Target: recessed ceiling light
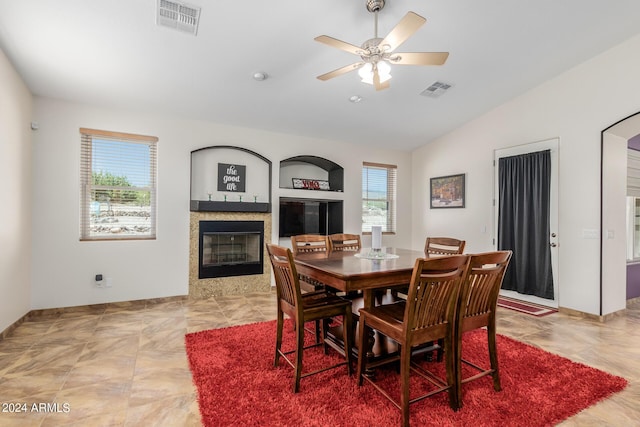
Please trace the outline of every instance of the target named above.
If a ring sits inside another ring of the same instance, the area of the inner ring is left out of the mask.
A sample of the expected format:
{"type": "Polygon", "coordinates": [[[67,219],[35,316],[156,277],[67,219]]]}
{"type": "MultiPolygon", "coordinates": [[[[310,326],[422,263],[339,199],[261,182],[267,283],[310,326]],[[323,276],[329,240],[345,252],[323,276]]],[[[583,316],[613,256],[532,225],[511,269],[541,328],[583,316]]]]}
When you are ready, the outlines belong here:
{"type": "Polygon", "coordinates": [[[353,103],[357,103],[361,102],[363,98],[361,96],[357,95],[354,95],[349,98],[349,101],[353,103]]]}
{"type": "Polygon", "coordinates": [[[253,79],[257,81],[263,81],[267,79],[268,78],[268,74],[264,72],[257,72],[253,74],[253,79]]]}

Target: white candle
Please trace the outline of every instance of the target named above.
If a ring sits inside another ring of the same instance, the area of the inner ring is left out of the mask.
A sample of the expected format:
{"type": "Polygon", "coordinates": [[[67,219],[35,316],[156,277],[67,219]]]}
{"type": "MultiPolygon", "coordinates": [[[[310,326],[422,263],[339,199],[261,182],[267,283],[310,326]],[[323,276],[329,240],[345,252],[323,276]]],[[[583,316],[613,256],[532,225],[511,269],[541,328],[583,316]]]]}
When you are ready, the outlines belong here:
{"type": "Polygon", "coordinates": [[[372,226],[372,249],[377,250],[381,249],[382,245],[382,226],[372,226]]]}

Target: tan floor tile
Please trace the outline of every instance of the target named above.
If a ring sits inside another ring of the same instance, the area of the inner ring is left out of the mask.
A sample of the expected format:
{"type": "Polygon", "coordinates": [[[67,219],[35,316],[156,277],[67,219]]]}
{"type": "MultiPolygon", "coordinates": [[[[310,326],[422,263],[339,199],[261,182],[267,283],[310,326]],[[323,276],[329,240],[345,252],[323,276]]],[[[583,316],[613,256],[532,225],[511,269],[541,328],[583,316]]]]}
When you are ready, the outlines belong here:
{"type": "Polygon", "coordinates": [[[57,413],[53,414],[48,414],[43,421],[40,427],[85,427],[89,426],[94,427],[120,427],[125,425],[126,412],[120,412],[96,415],[77,419],[74,413],[62,414],[57,413]]]}
{"type": "Polygon", "coordinates": [[[201,420],[195,392],[185,395],[158,399],[150,403],[137,406],[131,406],[127,412],[126,426],[136,427],[140,426],[169,427],[181,426],[186,427],[196,427],[201,425],[201,420]]]}
{"type": "MultiPolygon", "coordinates": [[[[184,348],[186,333],[275,319],[275,292],[236,296],[224,296],[201,300],[120,303],[67,309],[58,314],[28,319],[0,344],[0,401],[51,402],[70,404],[70,412],[64,413],[0,414],[0,426],[11,426],[199,426],[200,420],[195,388],[192,381],[184,348]]],[[[636,344],[640,338],[640,300],[626,314],[603,323],[561,313],[537,318],[502,308],[498,308],[498,332],[571,359],[627,378],[631,383],[625,390],[581,412],[560,425],[569,427],[637,425],[640,418],[640,347],[636,344]]]]}
{"type": "Polygon", "coordinates": [[[44,401],[52,401],[56,394],[62,387],[71,368],[67,369],[44,369],[40,371],[32,371],[28,373],[20,374],[14,373],[13,377],[9,378],[5,375],[0,381],[0,402],[9,402],[22,401],[31,396],[39,396],[48,398],[44,401]]]}
{"type": "Polygon", "coordinates": [[[102,381],[74,388],[66,388],[59,391],[56,398],[56,402],[63,404],[68,404],[70,409],[69,414],[70,419],[80,420],[97,415],[112,414],[126,411],[131,390],[131,381],[125,381],[109,380],[107,381],[102,381]]]}

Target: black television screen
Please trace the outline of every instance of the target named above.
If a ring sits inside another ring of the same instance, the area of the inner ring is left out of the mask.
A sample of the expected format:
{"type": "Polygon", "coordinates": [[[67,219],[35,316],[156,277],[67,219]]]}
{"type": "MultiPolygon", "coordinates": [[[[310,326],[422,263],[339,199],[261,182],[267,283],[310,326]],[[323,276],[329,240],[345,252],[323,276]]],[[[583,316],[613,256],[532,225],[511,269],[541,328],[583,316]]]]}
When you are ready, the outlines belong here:
{"type": "Polygon", "coordinates": [[[280,212],[279,233],[280,237],[289,237],[294,235],[307,234],[316,234],[327,235],[327,202],[315,201],[294,201],[280,200],[280,212]]]}

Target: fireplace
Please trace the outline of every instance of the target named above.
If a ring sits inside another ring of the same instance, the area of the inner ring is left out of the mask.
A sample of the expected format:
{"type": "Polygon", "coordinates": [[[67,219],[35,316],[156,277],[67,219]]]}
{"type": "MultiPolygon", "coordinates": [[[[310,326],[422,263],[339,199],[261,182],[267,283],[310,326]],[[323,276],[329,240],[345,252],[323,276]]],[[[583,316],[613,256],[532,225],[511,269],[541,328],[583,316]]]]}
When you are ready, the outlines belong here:
{"type": "Polygon", "coordinates": [[[264,257],[263,253],[264,239],[264,221],[199,221],[199,268],[198,273],[199,279],[263,274],[264,257]]]}

